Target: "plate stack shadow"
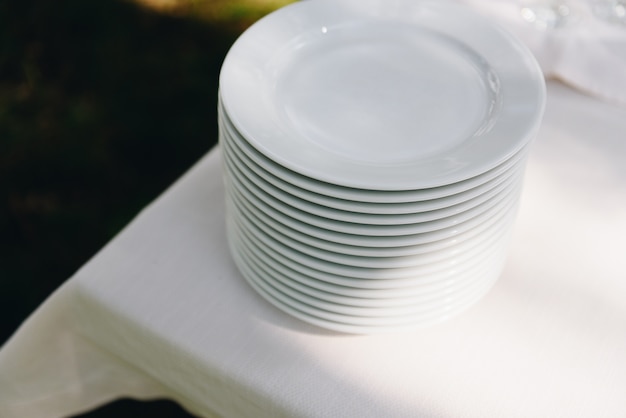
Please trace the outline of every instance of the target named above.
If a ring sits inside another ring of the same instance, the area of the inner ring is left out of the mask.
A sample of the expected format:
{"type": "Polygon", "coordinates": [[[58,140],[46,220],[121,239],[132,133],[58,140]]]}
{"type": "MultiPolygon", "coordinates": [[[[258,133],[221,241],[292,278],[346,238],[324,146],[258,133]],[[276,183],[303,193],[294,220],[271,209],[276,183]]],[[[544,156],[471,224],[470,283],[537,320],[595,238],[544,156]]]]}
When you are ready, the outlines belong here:
{"type": "Polygon", "coordinates": [[[224,61],[220,77],[219,130],[224,162],[228,239],[232,255],[243,276],[258,293],[281,310],[311,324],[345,333],[380,333],[425,326],[445,320],[468,309],[487,293],[502,272],[519,201],[528,150],[540,123],[545,103],[545,87],[542,74],[530,52],[507,32],[458,5],[406,0],[349,0],[338,2],[322,0],[291,4],[259,20],[236,41],[224,61]]]}

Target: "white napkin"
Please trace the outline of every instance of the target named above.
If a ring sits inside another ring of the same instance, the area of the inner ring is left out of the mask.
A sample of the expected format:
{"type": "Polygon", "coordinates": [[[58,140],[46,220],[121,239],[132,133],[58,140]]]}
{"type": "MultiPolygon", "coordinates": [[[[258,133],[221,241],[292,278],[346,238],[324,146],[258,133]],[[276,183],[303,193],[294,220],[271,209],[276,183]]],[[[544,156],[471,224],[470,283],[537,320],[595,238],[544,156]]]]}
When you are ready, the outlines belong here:
{"type": "Polygon", "coordinates": [[[615,103],[626,105],[626,16],[619,16],[626,11],[626,1],[621,0],[460,0],[490,18],[514,34],[529,47],[537,59],[546,77],[559,79],[582,91],[615,103]]]}

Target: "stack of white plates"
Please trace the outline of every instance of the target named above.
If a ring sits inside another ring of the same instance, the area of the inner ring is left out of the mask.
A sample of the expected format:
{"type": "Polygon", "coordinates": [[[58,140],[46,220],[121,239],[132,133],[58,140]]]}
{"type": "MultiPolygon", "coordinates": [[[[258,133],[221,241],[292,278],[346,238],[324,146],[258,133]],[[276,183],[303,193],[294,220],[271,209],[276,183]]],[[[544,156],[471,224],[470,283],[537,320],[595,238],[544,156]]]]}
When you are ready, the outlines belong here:
{"type": "Polygon", "coordinates": [[[546,97],[542,74],[530,52],[505,32],[457,5],[406,0],[318,0],[292,4],[260,20],[240,37],[225,58],[220,78],[219,122],[227,194],[228,234],[232,255],[243,276],[256,291],[281,310],[310,323],[340,332],[373,333],[422,326],[443,320],[470,307],[486,293],[502,271],[520,192],[528,147],[540,123],[546,97]]]}

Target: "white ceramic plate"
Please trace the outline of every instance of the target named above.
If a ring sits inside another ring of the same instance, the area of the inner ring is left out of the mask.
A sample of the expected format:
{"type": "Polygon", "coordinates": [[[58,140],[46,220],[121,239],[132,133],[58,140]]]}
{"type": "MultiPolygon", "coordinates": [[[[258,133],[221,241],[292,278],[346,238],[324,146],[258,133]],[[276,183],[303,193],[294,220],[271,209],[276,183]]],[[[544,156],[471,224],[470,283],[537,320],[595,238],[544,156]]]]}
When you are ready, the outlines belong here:
{"type": "MultiPolygon", "coordinates": [[[[244,254],[283,276],[293,283],[299,283],[318,290],[352,299],[371,300],[375,303],[388,304],[394,302],[401,305],[413,299],[443,292],[447,289],[455,289],[463,285],[465,278],[471,275],[483,273],[499,265],[493,262],[485,263],[466,269],[463,275],[458,271],[432,277],[432,279],[417,284],[405,281],[399,281],[395,287],[390,287],[385,283],[380,283],[376,281],[344,278],[312,271],[301,270],[301,266],[290,262],[284,263],[275,260],[272,256],[271,251],[264,251],[256,247],[234,230],[229,230],[228,234],[230,247],[239,254],[244,254]]],[[[502,256],[500,269],[507,257],[502,256]]],[[[502,254],[506,254],[506,247],[501,247],[502,254]]]]}
{"type": "MultiPolygon", "coordinates": [[[[340,232],[345,234],[371,236],[394,237],[421,234],[432,232],[460,225],[477,217],[497,205],[503,200],[520,191],[521,179],[516,179],[510,186],[478,206],[457,214],[431,221],[408,224],[386,225],[375,225],[335,220],[322,217],[305,212],[283,203],[271,195],[262,190],[256,183],[252,183],[241,174],[235,165],[226,158],[224,165],[228,174],[227,179],[228,185],[235,188],[249,200],[255,200],[259,201],[283,215],[313,227],[321,228],[330,231],[340,232]]],[[[346,211],[346,216],[350,215],[346,211]]]]}
{"type": "Polygon", "coordinates": [[[495,268],[502,267],[492,265],[482,268],[472,269],[452,279],[437,282],[433,284],[395,289],[361,289],[336,285],[309,278],[297,272],[283,266],[279,266],[257,256],[244,245],[234,243],[237,250],[237,255],[253,269],[262,271],[266,275],[299,292],[328,302],[351,306],[384,308],[413,305],[470,289],[478,284],[495,268]]]}
{"type": "Polygon", "coordinates": [[[494,185],[494,187],[475,197],[459,204],[439,209],[422,212],[395,214],[372,214],[340,210],[316,204],[292,195],[266,181],[247,167],[230,148],[228,142],[224,142],[223,151],[225,159],[229,161],[233,171],[237,172],[237,176],[244,178],[267,195],[294,209],[327,219],[344,222],[372,225],[399,225],[414,224],[450,218],[475,208],[512,186],[523,174],[523,166],[516,165],[508,172],[499,177],[502,181],[494,185]]]}
{"type": "Polygon", "coordinates": [[[234,192],[227,197],[227,201],[233,200],[233,206],[240,207],[253,222],[264,225],[302,244],[332,252],[350,255],[374,258],[379,257],[391,257],[412,256],[437,251],[444,250],[471,240],[482,234],[487,234],[492,230],[512,222],[516,212],[504,212],[490,217],[478,225],[453,237],[427,243],[398,247],[366,247],[339,243],[315,237],[289,227],[275,220],[243,199],[237,199],[234,192]]]}
{"type": "Polygon", "coordinates": [[[478,195],[493,186],[490,182],[510,170],[513,166],[524,162],[528,152],[528,146],[524,147],[497,166],[472,178],[438,187],[412,190],[394,191],[380,191],[359,189],[339,186],[319,181],[294,172],[269,160],[257,151],[243,138],[234,132],[227,121],[227,117],[221,113],[220,120],[220,142],[230,141],[240,153],[256,163],[260,167],[269,173],[281,179],[285,182],[312,193],[344,201],[346,205],[356,201],[363,208],[355,212],[377,210],[393,203],[401,207],[405,204],[414,212],[416,203],[425,205],[440,204],[432,201],[445,198],[445,204],[448,205],[448,198],[458,202],[478,195]]]}
{"type": "Polygon", "coordinates": [[[465,310],[474,304],[485,295],[499,275],[495,274],[481,288],[461,299],[454,300],[449,303],[442,302],[439,307],[426,312],[410,315],[406,315],[400,318],[365,318],[338,314],[322,310],[300,302],[291,298],[258,279],[254,271],[236,257],[235,261],[243,276],[254,289],[269,302],[281,310],[304,321],[320,327],[346,333],[377,333],[390,332],[414,328],[429,325],[449,318],[465,310]]]}
{"type": "Polygon", "coordinates": [[[389,214],[394,215],[426,212],[449,208],[462,205],[481,196],[496,187],[509,177],[513,170],[522,169],[525,165],[527,153],[523,150],[511,159],[511,164],[509,169],[477,186],[448,196],[432,199],[413,202],[393,203],[381,203],[361,202],[342,199],[310,191],[297,186],[278,177],[263,168],[247,156],[234,141],[230,138],[228,133],[222,130],[220,141],[224,148],[230,150],[231,154],[239,160],[239,165],[253,173],[267,183],[296,198],[321,206],[337,210],[374,215],[382,215],[389,214]]]}
{"type": "Polygon", "coordinates": [[[277,263],[282,264],[309,276],[335,283],[350,286],[366,288],[385,288],[404,287],[430,283],[453,277],[458,273],[482,264],[488,265],[497,261],[501,255],[507,242],[505,234],[465,254],[460,255],[453,260],[437,262],[425,265],[401,268],[370,268],[356,267],[324,261],[298,252],[265,236],[257,236],[241,227],[232,219],[228,219],[227,226],[234,233],[252,250],[257,250],[277,263]]]}
{"type": "Polygon", "coordinates": [[[423,245],[456,237],[479,226],[498,214],[511,210],[517,203],[519,196],[519,191],[512,191],[510,197],[505,199],[495,206],[468,221],[452,227],[424,233],[400,236],[372,236],[348,234],[312,226],[290,217],[275,210],[251,194],[243,194],[233,185],[229,178],[225,177],[226,190],[229,195],[240,201],[245,201],[256,211],[265,215],[288,227],[304,234],[324,240],[342,244],[351,245],[361,247],[384,248],[423,245]]]}
{"type": "MultiPolygon", "coordinates": [[[[449,319],[461,313],[469,308],[482,298],[484,294],[479,294],[474,298],[454,308],[445,307],[429,315],[425,315],[420,318],[413,318],[413,320],[407,323],[398,324],[372,325],[365,325],[361,324],[357,325],[334,321],[311,314],[309,309],[303,310],[294,308],[291,303],[284,303],[283,298],[279,296],[274,292],[268,292],[261,286],[252,280],[242,272],[243,276],[253,289],[268,302],[280,310],[302,321],[325,329],[348,334],[382,334],[389,333],[404,332],[420,328],[431,326],[449,319]]],[[[487,293],[488,289],[483,293],[487,293]]]]}
{"type": "Polygon", "coordinates": [[[283,282],[275,278],[274,273],[269,273],[260,266],[248,260],[240,253],[241,258],[240,262],[245,263],[257,280],[265,283],[290,298],[315,308],[343,315],[366,317],[399,317],[432,311],[440,308],[442,304],[447,305],[453,304],[455,301],[464,299],[469,294],[473,293],[483,285],[482,281],[488,281],[494,273],[489,274],[485,272],[480,273],[472,277],[467,277],[463,287],[436,294],[421,299],[415,298],[413,303],[393,306],[356,306],[330,301],[299,291],[292,287],[290,281],[283,282]]]}
{"type": "Polygon", "coordinates": [[[467,241],[448,248],[420,254],[404,256],[376,257],[368,257],[349,255],[344,253],[325,250],[303,244],[269,227],[261,222],[255,222],[254,217],[238,209],[236,205],[228,201],[227,209],[232,219],[247,231],[258,237],[263,241],[266,237],[298,252],[314,258],[333,263],[356,267],[380,269],[381,268],[403,268],[435,263],[444,261],[449,262],[455,261],[460,256],[464,254],[471,254],[484,248],[489,242],[509,228],[508,224],[497,225],[497,227],[467,241]]]}
{"type": "Polygon", "coordinates": [[[345,0],[340,2],[319,0],[294,3],[267,16],[253,25],[235,42],[224,61],[220,77],[220,88],[224,109],[237,129],[262,155],[293,171],[328,183],[366,190],[412,190],[446,185],[479,175],[505,161],[531,140],[539,125],[545,102],[545,86],[542,73],[534,58],[524,45],[488,20],[456,4],[407,0],[345,0]]]}

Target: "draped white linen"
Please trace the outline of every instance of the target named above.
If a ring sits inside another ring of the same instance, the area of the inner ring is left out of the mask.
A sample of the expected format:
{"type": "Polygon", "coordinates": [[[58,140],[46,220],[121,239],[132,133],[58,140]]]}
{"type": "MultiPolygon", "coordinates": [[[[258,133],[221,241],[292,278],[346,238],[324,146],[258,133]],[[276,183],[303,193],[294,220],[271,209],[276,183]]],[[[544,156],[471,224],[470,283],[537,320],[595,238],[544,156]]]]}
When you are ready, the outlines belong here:
{"type": "Polygon", "coordinates": [[[276,310],[250,289],[232,264],[225,244],[223,192],[219,148],[213,150],[120,233],[31,316],[0,351],[0,416],[4,418],[48,418],[69,416],[121,396],[145,398],[170,397],[200,416],[255,417],[295,416],[526,417],[614,417],[626,415],[626,367],[626,259],[623,255],[626,226],[626,140],[626,109],[597,100],[555,82],[549,82],[545,120],[532,149],[516,231],[505,271],[493,290],[476,307],[448,322],[414,332],[375,336],[342,335],[315,328],[276,310]]]}

